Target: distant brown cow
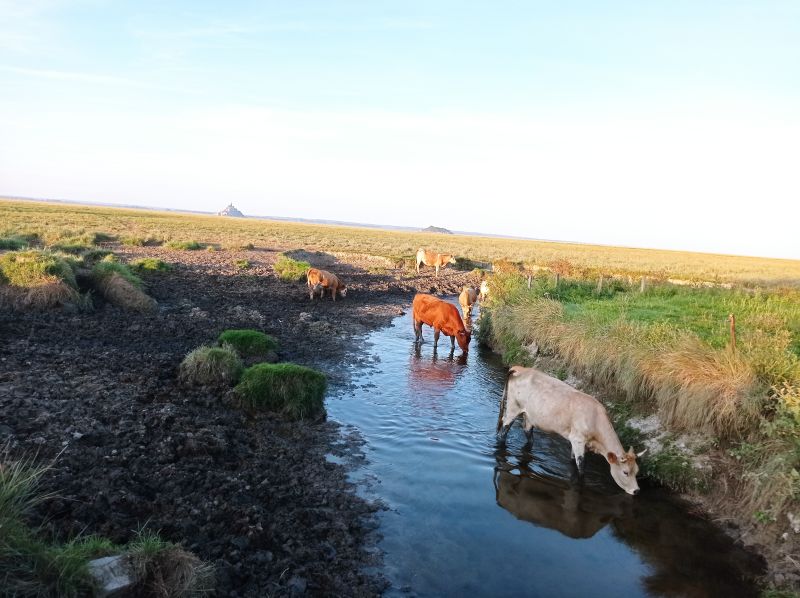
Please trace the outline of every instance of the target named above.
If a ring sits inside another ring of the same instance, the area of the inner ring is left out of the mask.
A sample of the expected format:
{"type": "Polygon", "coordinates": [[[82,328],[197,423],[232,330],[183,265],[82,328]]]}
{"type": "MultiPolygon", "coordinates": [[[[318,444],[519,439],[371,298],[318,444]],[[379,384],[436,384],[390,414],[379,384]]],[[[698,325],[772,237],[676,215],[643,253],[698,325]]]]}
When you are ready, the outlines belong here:
{"type": "Polygon", "coordinates": [[[413,299],[413,324],[417,343],[423,342],[422,335],[422,324],[426,324],[434,328],[434,349],[436,349],[440,332],[451,337],[451,348],[454,348],[456,340],[463,352],[467,352],[471,336],[465,327],[457,308],[453,305],[430,295],[419,293],[413,299]]]}
{"type": "Polygon", "coordinates": [[[419,248],[416,257],[416,271],[418,275],[420,265],[423,265],[435,267],[436,271],[436,276],[438,276],[440,267],[444,267],[448,264],[455,264],[456,262],[455,257],[450,254],[435,253],[427,251],[423,248],[419,248]]]}
{"type": "Polygon", "coordinates": [[[464,286],[460,295],[459,296],[459,303],[462,309],[462,315],[466,320],[471,314],[473,304],[477,301],[478,293],[476,289],[468,286],[464,286]]]}
{"type": "Polygon", "coordinates": [[[341,297],[345,297],[347,290],[345,285],[341,283],[337,276],[327,271],[314,268],[311,268],[307,274],[307,283],[310,297],[313,301],[315,295],[319,292],[320,298],[324,298],[325,290],[330,290],[332,299],[334,302],[338,293],[341,297]]]}

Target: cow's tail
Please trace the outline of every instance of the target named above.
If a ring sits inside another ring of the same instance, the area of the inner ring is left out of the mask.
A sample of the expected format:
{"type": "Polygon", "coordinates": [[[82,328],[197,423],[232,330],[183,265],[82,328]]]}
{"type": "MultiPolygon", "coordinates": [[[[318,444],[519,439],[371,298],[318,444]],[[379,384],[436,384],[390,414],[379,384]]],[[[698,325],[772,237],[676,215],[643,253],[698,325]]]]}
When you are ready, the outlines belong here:
{"type": "Polygon", "coordinates": [[[496,432],[498,434],[500,433],[502,426],[503,418],[505,414],[507,404],[508,390],[508,383],[513,371],[509,371],[509,373],[505,383],[500,406],[496,432]]]}

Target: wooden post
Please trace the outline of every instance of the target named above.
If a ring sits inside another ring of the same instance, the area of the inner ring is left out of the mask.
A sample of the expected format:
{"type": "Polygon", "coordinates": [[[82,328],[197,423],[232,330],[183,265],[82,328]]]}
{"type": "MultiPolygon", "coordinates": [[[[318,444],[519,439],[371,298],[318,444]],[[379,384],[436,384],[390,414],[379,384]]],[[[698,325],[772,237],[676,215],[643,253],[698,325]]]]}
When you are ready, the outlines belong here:
{"type": "Polygon", "coordinates": [[[736,330],[735,317],[733,313],[730,313],[728,317],[730,330],[730,346],[732,350],[736,351],[736,330]]]}
{"type": "Polygon", "coordinates": [[[557,273],[555,275],[555,288],[558,289],[560,285],[560,275],[561,274],[557,273]]]}
{"type": "Polygon", "coordinates": [[[640,292],[644,292],[646,290],[647,282],[647,277],[645,276],[641,277],[640,292]]]}
{"type": "Polygon", "coordinates": [[[597,287],[597,291],[598,293],[602,293],[603,288],[604,278],[602,274],[601,274],[598,281],[597,287]]]}
{"type": "Polygon", "coordinates": [[[530,273],[527,278],[527,287],[530,291],[531,288],[532,280],[532,276],[530,273]]]}

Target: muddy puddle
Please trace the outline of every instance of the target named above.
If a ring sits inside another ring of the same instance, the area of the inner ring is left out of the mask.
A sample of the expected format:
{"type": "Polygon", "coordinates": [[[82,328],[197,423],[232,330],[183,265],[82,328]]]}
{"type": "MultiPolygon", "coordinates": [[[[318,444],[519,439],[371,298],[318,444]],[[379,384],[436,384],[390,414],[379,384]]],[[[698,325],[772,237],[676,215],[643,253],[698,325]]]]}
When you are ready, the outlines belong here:
{"type": "Polygon", "coordinates": [[[760,572],[759,559],[735,546],[719,529],[691,510],[691,506],[644,482],[639,497],[628,496],[613,483],[604,460],[589,454],[583,481],[578,480],[570,463],[570,445],[561,438],[536,432],[531,446],[516,423],[503,447],[494,434],[506,371],[497,356],[472,341],[469,354],[451,353],[447,337],[434,355],[432,330],[424,328],[425,343],[416,350],[410,313],[396,318],[391,326],[371,333],[361,349],[369,354],[371,364],[352,372],[356,387],[327,400],[329,416],[346,427],[355,427],[364,439],[367,462],[352,473],[366,495],[382,500],[388,508],[380,514],[380,548],[385,553],[383,572],[391,582],[388,596],[758,596],[753,580],[760,572]]]}

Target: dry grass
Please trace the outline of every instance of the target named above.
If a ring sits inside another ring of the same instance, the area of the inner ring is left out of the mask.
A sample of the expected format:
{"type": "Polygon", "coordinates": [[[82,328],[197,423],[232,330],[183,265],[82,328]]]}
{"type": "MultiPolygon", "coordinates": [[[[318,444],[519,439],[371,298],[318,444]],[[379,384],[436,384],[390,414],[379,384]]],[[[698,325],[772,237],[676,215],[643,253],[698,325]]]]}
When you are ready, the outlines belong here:
{"type": "Polygon", "coordinates": [[[439,251],[486,262],[504,259],[525,264],[542,266],[563,260],[584,271],[637,275],[641,273],[666,277],[798,286],[800,282],[800,261],[655,250],[456,235],[443,236],[433,233],[416,233],[250,219],[227,219],[223,217],[177,214],[164,212],[5,200],[0,200],[0,221],[6,223],[9,235],[29,231],[51,236],[64,230],[105,230],[117,235],[136,239],[159,238],[179,238],[188,228],[203,243],[217,243],[223,246],[245,246],[252,243],[267,247],[304,247],[311,250],[354,252],[395,257],[399,259],[411,258],[419,246],[432,247],[439,251]]]}
{"type": "Polygon", "coordinates": [[[214,594],[214,567],[177,545],[162,541],[158,535],[147,531],[140,531],[137,538],[129,545],[126,555],[137,580],[136,595],[152,598],[176,598],[193,597],[214,594]]]}
{"type": "Polygon", "coordinates": [[[632,400],[652,400],[661,418],[676,430],[704,430],[722,437],[735,437],[757,425],[763,391],[751,366],[742,355],[733,352],[715,350],[701,342],[693,334],[664,327],[653,327],[623,320],[599,325],[590,321],[566,321],[561,303],[550,299],[536,299],[515,305],[496,308],[491,317],[494,337],[501,345],[526,344],[534,342],[547,351],[558,354],[574,367],[591,374],[596,380],[616,385],[632,400]]]}
{"type": "Polygon", "coordinates": [[[112,273],[111,275],[99,279],[96,283],[97,288],[106,299],[112,304],[125,309],[142,312],[147,312],[156,309],[157,305],[156,301],[134,285],[124,277],[117,273],[112,273]]]}

